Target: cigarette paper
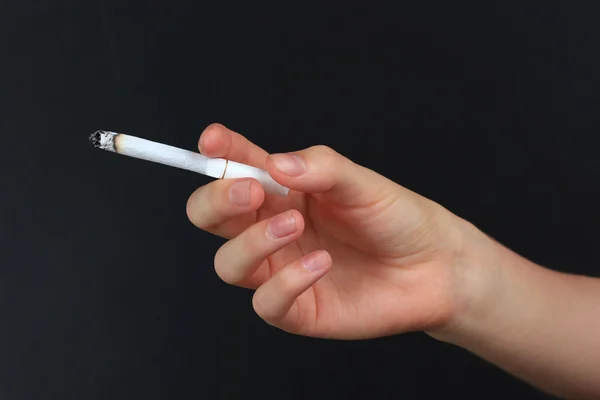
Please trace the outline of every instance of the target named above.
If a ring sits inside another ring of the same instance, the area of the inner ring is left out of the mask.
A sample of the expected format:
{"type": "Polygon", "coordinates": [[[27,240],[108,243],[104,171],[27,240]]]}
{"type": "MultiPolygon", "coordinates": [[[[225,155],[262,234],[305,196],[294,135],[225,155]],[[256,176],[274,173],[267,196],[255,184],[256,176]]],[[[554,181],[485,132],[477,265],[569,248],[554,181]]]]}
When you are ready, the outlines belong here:
{"type": "Polygon", "coordinates": [[[289,189],[276,182],[267,171],[251,166],[220,158],[210,158],[198,153],[155,142],[129,135],[108,131],[97,131],[90,136],[90,141],[95,147],[122,155],[145,160],[194,172],[218,179],[239,178],[253,178],[259,181],[266,193],[287,197],[289,189]]]}

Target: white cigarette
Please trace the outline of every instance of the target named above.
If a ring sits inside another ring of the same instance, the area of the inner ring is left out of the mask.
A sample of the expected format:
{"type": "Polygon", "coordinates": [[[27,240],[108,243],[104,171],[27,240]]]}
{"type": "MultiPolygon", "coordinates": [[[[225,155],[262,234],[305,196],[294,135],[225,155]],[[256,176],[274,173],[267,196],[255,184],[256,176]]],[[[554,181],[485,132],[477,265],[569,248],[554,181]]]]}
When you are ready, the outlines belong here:
{"type": "Polygon", "coordinates": [[[90,141],[95,147],[112,152],[194,172],[218,179],[231,178],[253,178],[259,181],[267,193],[283,196],[288,194],[289,189],[276,182],[267,171],[251,166],[219,158],[210,158],[198,153],[155,142],[129,135],[107,131],[97,131],[90,136],[90,141]]]}

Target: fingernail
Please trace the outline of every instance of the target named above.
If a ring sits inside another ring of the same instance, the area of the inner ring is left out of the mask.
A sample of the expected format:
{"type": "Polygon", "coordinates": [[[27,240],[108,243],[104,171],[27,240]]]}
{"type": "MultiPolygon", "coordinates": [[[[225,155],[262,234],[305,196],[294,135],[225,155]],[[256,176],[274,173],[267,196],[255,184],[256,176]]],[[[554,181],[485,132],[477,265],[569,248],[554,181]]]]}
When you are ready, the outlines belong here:
{"type": "Polygon", "coordinates": [[[309,255],[302,260],[303,265],[305,269],[309,271],[314,272],[322,269],[328,266],[330,259],[328,253],[321,251],[309,255]]]}
{"type": "Polygon", "coordinates": [[[245,206],[249,205],[250,201],[250,190],[251,180],[246,180],[244,181],[235,182],[230,188],[229,191],[229,197],[232,202],[237,205],[241,206],[245,206]]]}
{"type": "Polygon", "coordinates": [[[299,156],[291,154],[272,154],[271,157],[274,164],[277,169],[281,172],[287,175],[292,176],[298,176],[302,174],[306,171],[306,166],[304,160],[299,156]]]}
{"type": "Polygon", "coordinates": [[[272,219],[268,225],[267,230],[270,235],[275,238],[281,238],[290,235],[296,231],[296,222],[293,213],[288,212],[272,219]]]}

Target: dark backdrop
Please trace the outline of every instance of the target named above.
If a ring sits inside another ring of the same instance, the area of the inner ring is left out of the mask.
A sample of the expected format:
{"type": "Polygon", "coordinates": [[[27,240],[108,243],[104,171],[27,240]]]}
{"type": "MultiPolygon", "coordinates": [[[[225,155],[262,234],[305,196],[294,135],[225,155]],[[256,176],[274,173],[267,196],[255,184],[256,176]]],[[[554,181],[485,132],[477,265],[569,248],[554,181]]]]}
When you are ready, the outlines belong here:
{"type": "Polygon", "coordinates": [[[416,333],[370,341],[344,342],[308,339],[282,333],[260,321],[251,308],[251,292],[222,284],[213,271],[212,258],[222,241],[194,228],[185,216],[187,195],[209,178],[92,149],[86,137],[97,129],[117,130],[193,150],[204,126],[220,121],[273,152],[299,149],[315,144],[328,144],[351,158],[439,202],[525,256],[556,269],[598,275],[597,244],[600,161],[594,141],[599,125],[598,1],[453,1],[438,0],[385,2],[359,1],[282,2],[212,1],[22,0],[1,2],[0,120],[2,153],[0,304],[0,398],[10,400],[51,399],[331,398],[447,398],[467,395],[542,398],[541,394],[464,351],[416,333]]]}

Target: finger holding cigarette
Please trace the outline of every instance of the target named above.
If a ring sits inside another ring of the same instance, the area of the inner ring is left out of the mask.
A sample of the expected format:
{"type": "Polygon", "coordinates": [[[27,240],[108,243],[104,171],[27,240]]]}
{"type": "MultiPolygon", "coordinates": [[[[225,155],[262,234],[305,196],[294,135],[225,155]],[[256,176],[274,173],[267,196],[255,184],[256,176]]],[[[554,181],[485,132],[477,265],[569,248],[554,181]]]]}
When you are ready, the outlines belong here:
{"type": "Polygon", "coordinates": [[[218,179],[241,178],[254,178],[262,185],[266,193],[286,197],[289,189],[276,182],[267,171],[252,166],[221,158],[210,158],[198,153],[156,142],[125,134],[100,130],[90,135],[90,141],[95,147],[122,155],[145,160],[194,172],[218,179]]]}

